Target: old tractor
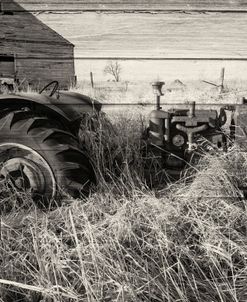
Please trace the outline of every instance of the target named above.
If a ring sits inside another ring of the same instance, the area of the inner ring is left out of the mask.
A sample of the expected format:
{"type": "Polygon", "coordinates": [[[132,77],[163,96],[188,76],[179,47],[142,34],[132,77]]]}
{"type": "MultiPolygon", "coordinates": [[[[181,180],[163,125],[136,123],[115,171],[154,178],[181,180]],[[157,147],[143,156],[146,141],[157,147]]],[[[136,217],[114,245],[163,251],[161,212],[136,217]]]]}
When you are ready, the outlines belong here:
{"type": "Polygon", "coordinates": [[[246,130],[247,107],[244,97],[241,104],[229,105],[215,105],[216,109],[196,109],[196,102],[180,105],[178,109],[173,108],[163,111],[160,105],[160,99],[163,94],[162,89],[164,82],[154,82],[153,89],[156,96],[156,109],[150,113],[149,126],[146,133],[147,147],[147,153],[152,154],[146,168],[146,177],[151,185],[160,180],[165,181],[176,180],[180,178],[181,174],[192,160],[193,157],[198,159],[205,151],[220,150],[224,152],[235,142],[241,147],[247,146],[246,142],[247,134],[246,130]]]}
{"type": "MultiPolygon", "coordinates": [[[[91,184],[98,181],[94,171],[94,165],[83,146],[79,145],[78,134],[80,123],[89,112],[100,112],[102,105],[88,97],[77,93],[65,91],[58,91],[58,82],[54,81],[45,86],[39,93],[24,93],[0,95],[0,179],[10,181],[17,190],[27,190],[32,193],[33,200],[42,198],[48,201],[57,197],[61,189],[74,196],[85,195],[89,194],[91,184]]],[[[229,139],[236,140],[241,143],[245,142],[245,128],[244,119],[247,113],[247,106],[239,105],[223,107],[218,110],[197,110],[194,103],[190,104],[184,109],[170,109],[164,112],[160,105],[160,98],[162,94],[162,81],[152,84],[156,95],[156,109],[151,112],[149,126],[146,133],[146,141],[148,150],[153,152],[157,157],[160,169],[165,171],[176,180],[198,146],[198,140],[202,137],[217,148],[227,149],[229,139]],[[228,133],[221,128],[228,122],[228,133]]]]}
{"type": "Polygon", "coordinates": [[[0,102],[0,177],[2,181],[9,180],[17,190],[26,190],[31,192],[33,199],[37,199],[50,200],[56,197],[60,189],[65,191],[73,196],[77,196],[80,194],[88,195],[91,183],[96,181],[94,170],[91,162],[84,149],[79,146],[78,138],[78,134],[80,123],[87,113],[95,111],[100,111],[101,107],[100,103],[78,93],[63,91],[58,91],[58,82],[54,81],[45,86],[39,93],[25,93],[0,95],[0,102]]]}

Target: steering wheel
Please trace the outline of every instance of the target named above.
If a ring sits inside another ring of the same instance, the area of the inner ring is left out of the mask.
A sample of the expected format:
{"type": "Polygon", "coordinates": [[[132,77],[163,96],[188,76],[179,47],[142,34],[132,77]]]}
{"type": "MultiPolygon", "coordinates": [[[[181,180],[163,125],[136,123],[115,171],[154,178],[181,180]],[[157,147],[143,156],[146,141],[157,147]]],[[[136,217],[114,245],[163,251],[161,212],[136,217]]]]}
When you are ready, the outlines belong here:
{"type": "Polygon", "coordinates": [[[52,85],[54,85],[54,86],[50,94],[49,93],[49,97],[52,97],[55,93],[59,87],[59,85],[58,81],[53,81],[49,83],[40,90],[39,93],[40,94],[46,90],[48,90],[46,89],[52,85]]]}
{"type": "Polygon", "coordinates": [[[224,125],[225,124],[227,120],[227,116],[225,111],[224,108],[220,108],[219,119],[218,117],[219,123],[219,125],[220,127],[224,125]]]}

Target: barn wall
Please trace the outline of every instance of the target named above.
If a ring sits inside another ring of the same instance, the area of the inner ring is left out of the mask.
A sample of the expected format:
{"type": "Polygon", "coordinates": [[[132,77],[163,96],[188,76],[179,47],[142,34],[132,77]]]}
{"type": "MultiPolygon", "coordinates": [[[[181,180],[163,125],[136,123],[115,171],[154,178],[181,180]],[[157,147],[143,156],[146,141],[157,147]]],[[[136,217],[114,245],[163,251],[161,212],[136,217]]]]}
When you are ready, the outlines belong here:
{"type": "Polygon", "coordinates": [[[25,79],[28,82],[37,85],[43,85],[53,80],[58,80],[62,87],[69,87],[73,83],[74,77],[74,69],[73,46],[64,46],[51,45],[43,43],[26,43],[14,41],[0,41],[0,47],[1,53],[10,54],[14,54],[16,57],[16,65],[17,77],[21,81],[25,79]]]}
{"type": "Polygon", "coordinates": [[[77,0],[72,0],[60,1],[59,6],[57,1],[51,0],[43,0],[42,2],[39,0],[17,0],[17,2],[25,6],[27,9],[35,11],[40,10],[44,11],[49,10],[59,11],[68,10],[72,10],[76,11],[81,10],[99,10],[103,11],[108,10],[121,10],[125,11],[132,10],[144,10],[148,11],[157,10],[193,10],[197,9],[202,10],[241,10],[247,9],[247,5],[246,1],[242,0],[173,0],[127,0],[89,0],[85,1],[77,0]]]}
{"type": "Polygon", "coordinates": [[[114,57],[139,58],[240,58],[247,58],[247,50],[246,46],[247,36],[247,14],[243,13],[209,13],[205,14],[195,13],[169,13],[165,14],[131,13],[116,13],[100,14],[94,13],[70,14],[65,12],[62,18],[59,14],[39,15],[41,19],[52,28],[61,33],[71,41],[76,47],[76,56],[85,57],[114,57]]]}
{"type": "Polygon", "coordinates": [[[87,12],[76,14],[64,12],[62,19],[60,14],[41,14],[39,18],[71,41],[75,45],[76,73],[79,80],[89,79],[89,72],[94,71],[96,80],[107,80],[103,72],[104,66],[108,59],[120,59],[123,67],[123,78],[131,80],[151,80],[158,76],[164,79],[172,79],[176,78],[191,79],[211,78],[219,75],[221,67],[226,67],[226,76],[232,78],[238,77],[247,79],[247,50],[246,46],[247,36],[247,13],[235,13],[210,12],[203,14],[197,12],[189,13],[176,12],[151,14],[147,13],[101,13],[87,12]]]}
{"type": "Polygon", "coordinates": [[[12,0],[5,0],[3,3],[3,12],[10,12],[14,14],[0,14],[0,54],[14,54],[16,58],[16,66],[17,76],[21,81],[25,79],[28,82],[34,85],[43,85],[53,80],[59,80],[61,87],[68,88],[73,83],[75,74],[74,67],[74,46],[55,31],[39,20],[33,15],[26,11],[12,0]]]}

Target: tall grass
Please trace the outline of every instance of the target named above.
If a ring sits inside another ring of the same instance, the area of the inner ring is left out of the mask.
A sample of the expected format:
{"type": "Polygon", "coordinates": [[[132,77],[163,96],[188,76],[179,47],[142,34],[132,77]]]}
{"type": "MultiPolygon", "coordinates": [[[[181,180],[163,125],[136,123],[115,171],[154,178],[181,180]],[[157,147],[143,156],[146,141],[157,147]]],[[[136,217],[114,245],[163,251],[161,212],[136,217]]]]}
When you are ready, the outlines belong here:
{"type": "Polygon", "coordinates": [[[142,130],[141,122],[122,116],[114,119],[114,129],[105,118],[84,124],[80,135],[82,145],[86,140],[90,150],[94,151],[92,156],[100,182],[94,193],[86,200],[64,200],[64,205],[50,212],[37,209],[27,197],[21,203],[17,196],[9,195],[8,190],[2,192],[2,203],[12,201],[14,207],[2,209],[0,252],[0,296],[3,301],[87,301],[201,301],[205,302],[218,301],[247,301],[247,295],[247,216],[245,195],[238,187],[247,187],[247,155],[234,147],[226,154],[215,153],[205,155],[195,169],[195,177],[189,181],[183,179],[158,191],[148,189],[143,180],[143,164],[141,156],[140,134],[142,130]],[[99,130],[91,136],[95,123],[99,130]],[[21,206],[18,210],[15,205],[21,206]]]}

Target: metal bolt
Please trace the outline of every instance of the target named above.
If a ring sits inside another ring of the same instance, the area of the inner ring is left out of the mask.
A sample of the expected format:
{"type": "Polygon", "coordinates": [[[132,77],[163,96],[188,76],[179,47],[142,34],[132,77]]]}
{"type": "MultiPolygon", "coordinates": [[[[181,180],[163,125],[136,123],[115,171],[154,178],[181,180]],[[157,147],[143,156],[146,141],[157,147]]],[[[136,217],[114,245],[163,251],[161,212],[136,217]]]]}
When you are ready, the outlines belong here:
{"type": "Polygon", "coordinates": [[[23,178],[22,177],[18,177],[18,178],[14,180],[14,183],[16,187],[20,189],[23,188],[24,188],[25,183],[23,178]]]}

